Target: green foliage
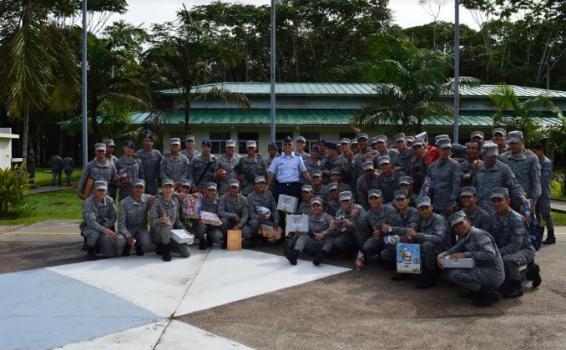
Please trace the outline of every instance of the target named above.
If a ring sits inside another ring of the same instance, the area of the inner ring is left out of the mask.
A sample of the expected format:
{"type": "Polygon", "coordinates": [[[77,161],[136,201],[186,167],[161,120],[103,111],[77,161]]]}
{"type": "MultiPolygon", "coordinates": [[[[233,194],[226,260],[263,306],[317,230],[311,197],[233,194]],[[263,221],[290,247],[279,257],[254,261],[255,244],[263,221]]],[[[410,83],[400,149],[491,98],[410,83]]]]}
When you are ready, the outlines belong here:
{"type": "Polygon", "coordinates": [[[542,108],[555,114],[562,117],[561,111],[554,105],[549,97],[543,95],[525,100],[520,100],[516,95],[513,88],[508,85],[502,85],[493,89],[490,98],[494,103],[498,110],[493,119],[494,127],[499,126],[522,131],[524,138],[526,144],[531,144],[535,141],[541,139],[543,132],[539,123],[534,118],[535,110],[542,108]]]}
{"type": "Polygon", "coordinates": [[[6,215],[7,214],[14,211],[24,198],[24,194],[27,189],[28,177],[25,171],[25,166],[17,166],[12,169],[0,169],[0,214],[6,215]]]}

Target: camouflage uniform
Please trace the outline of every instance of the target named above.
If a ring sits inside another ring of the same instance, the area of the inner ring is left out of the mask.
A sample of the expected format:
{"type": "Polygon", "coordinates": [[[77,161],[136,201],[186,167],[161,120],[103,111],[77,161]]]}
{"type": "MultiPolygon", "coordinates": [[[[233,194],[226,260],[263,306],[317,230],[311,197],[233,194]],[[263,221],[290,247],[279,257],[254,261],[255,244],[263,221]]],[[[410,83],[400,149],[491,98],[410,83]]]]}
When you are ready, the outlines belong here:
{"type": "Polygon", "coordinates": [[[115,165],[111,161],[106,159],[103,164],[98,163],[97,159],[94,159],[88,163],[85,169],[77,186],[77,191],[80,196],[88,178],[92,177],[94,181],[104,181],[109,184],[113,181],[117,174],[115,165]]]}
{"type": "Polygon", "coordinates": [[[121,156],[116,163],[117,172],[120,177],[119,182],[119,196],[120,200],[130,196],[133,185],[138,179],[144,179],[143,167],[140,160],[136,158],[128,158],[125,156],[121,156]]]}
{"type": "Polygon", "coordinates": [[[172,250],[176,251],[181,257],[186,258],[190,256],[190,251],[187,244],[179,244],[173,240],[171,230],[174,229],[184,229],[183,225],[179,220],[179,200],[173,196],[169,202],[161,195],[157,195],[155,202],[151,207],[150,214],[152,224],[150,234],[152,241],[157,245],[168,245],[172,246],[172,250]],[[160,222],[160,220],[164,215],[168,216],[172,224],[165,224],[160,222]]]}
{"type": "Polygon", "coordinates": [[[289,242],[289,248],[294,249],[300,253],[304,251],[312,255],[317,255],[322,249],[328,255],[331,249],[331,244],[327,239],[332,233],[333,229],[334,219],[328,213],[323,213],[321,217],[316,217],[313,215],[309,215],[309,232],[293,236],[289,242]],[[314,239],[314,233],[322,233],[325,237],[321,240],[314,239]]]}
{"type": "Polygon", "coordinates": [[[485,210],[477,205],[476,210],[471,211],[465,208],[461,209],[466,215],[466,216],[470,221],[473,226],[484,231],[489,232],[491,229],[492,216],[485,210]]]}
{"type": "MultiPolygon", "coordinates": [[[[225,227],[224,223],[219,226],[215,226],[208,224],[201,223],[197,223],[195,227],[196,233],[199,239],[204,239],[206,233],[212,240],[212,242],[217,244],[221,246],[225,243],[225,236],[224,238],[225,227]]],[[[217,198],[211,199],[204,197],[202,199],[202,211],[205,211],[214,213],[219,214],[219,207],[217,198]]]]}
{"type": "Polygon", "coordinates": [[[171,154],[166,154],[162,160],[160,166],[160,176],[162,181],[168,180],[168,179],[172,180],[176,183],[186,180],[192,180],[191,173],[191,168],[189,164],[189,160],[185,156],[181,154],[174,156],[171,154]]]}
{"type": "Polygon", "coordinates": [[[237,215],[240,219],[239,224],[242,229],[242,237],[248,241],[251,237],[250,230],[247,224],[249,216],[248,212],[249,210],[249,206],[247,198],[241,194],[239,194],[233,199],[228,193],[221,196],[218,202],[218,213],[223,223],[223,228],[225,231],[236,224],[234,220],[237,215]]]}
{"type": "Polygon", "coordinates": [[[362,217],[360,221],[359,241],[364,242],[359,246],[362,246],[362,250],[366,256],[373,256],[378,254],[385,248],[384,243],[382,238],[378,239],[372,237],[374,230],[381,230],[383,224],[388,224],[391,216],[394,215],[394,207],[387,205],[382,205],[377,212],[373,208],[369,208],[362,217]]]}
{"type": "Polygon", "coordinates": [[[358,210],[358,216],[354,219],[351,211],[345,211],[344,208],[340,208],[336,213],[335,220],[337,226],[332,235],[329,238],[327,243],[325,239],[325,246],[330,249],[324,249],[326,253],[330,253],[335,249],[345,252],[352,252],[360,248],[363,242],[359,237],[361,219],[365,214],[365,210],[360,204],[353,204],[353,209],[358,210]],[[354,226],[348,229],[346,228],[342,229],[338,218],[342,218],[351,221],[354,226]]]}
{"type": "MultiPolygon", "coordinates": [[[[391,217],[390,215],[389,224],[391,227],[391,232],[388,233],[388,235],[396,235],[400,236],[400,240],[406,242],[406,229],[409,228],[417,229],[419,222],[419,215],[416,209],[412,207],[408,207],[406,213],[404,214],[401,213],[397,207],[393,207],[393,211],[391,217]]],[[[395,246],[390,246],[383,249],[380,254],[383,260],[389,263],[395,263],[396,259],[396,253],[395,246]]]]}
{"type": "Polygon", "coordinates": [[[547,227],[547,231],[549,236],[554,236],[554,231],[553,220],[551,214],[551,203],[550,198],[552,177],[553,169],[553,165],[551,160],[545,156],[540,162],[541,170],[541,194],[537,202],[536,213],[538,222],[541,223],[541,218],[544,219],[547,227]]]}
{"type": "Polygon", "coordinates": [[[144,174],[144,178],[146,182],[146,193],[153,195],[157,194],[158,188],[158,179],[160,171],[160,165],[163,158],[162,154],[157,150],[152,150],[148,152],[142,149],[137,151],[136,156],[141,161],[143,169],[144,174]]]}
{"type": "Polygon", "coordinates": [[[431,197],[435,212],[442,213],[449,207],[455,207],[460,193],[461,181],[461,168],[457,161],[449,158],[445,160],[441,159],[438,159],[430,165],[427,171],[427,176],[431,178],[432,182],[430,197],[431,197]]]}
{"type": "Polygon", "coordinates": [[[379,184],[379,175],[373,173],[369,180],[365,175],[361,175],[358,179],[356,185],[356,201],[364,208],[369,208],[368,197],[368,192],[373,189],[380,189],[379,184]]]}
{"type": "Polygon", "coordinates": [[[192,162],[193,159],[201,155],[201,154],[202,153],[197,150],[193,149],[193,150],[184,149],[179,152],[186,157],[190,161],[188,162],[192,162]]]}
{"type": "Polygon", "coordinates": [[[80,226],[82,236],[86,238],[86,246],[90,248],[94,247],[98,244],[104,257],[114,257],[122,254],[125,243],[124,236],[118,235],[116,240],[112,240],[105,235],[104,230],[109,229],[114,230],[116,218],[116,212],[113,199],[107,195],[102,202],[96,201],[95,197],[91,196],[86,199],[83,205],[83,221],[80,226]]]}
{"type": "Polygon", "coordinates": [[[266,224],[271,226],[279,223],[279,211],[276,209],[277,205],[273,196],[271,192],[267,190],[264,194],[259,194],[255,191],[247,196],[248,203],[249,207],[248,211],[249,215],[249,219],[248,223],[250,235],[252,236],[256,236],[259,234],[260,224],[266,224]],[[268,220],[261,219],[257,209],[258,206],[263,206],[271,211],[271,216],[268,220]]]}
{"type": "Polygon", "coordinates": [[[219,195],[225,194],[228,189],[230,181],[237,178],[237,173],[234,169],[239,162],[242,157],[235,152],[231,158],[228,158],[227,154],[225,153],[218,158],[218,169],[224,169],[226,172],[226,176],[219,180],[219,195]]]}
{"type": "Polygon", "coordinates": [[[393,201],[394,197],[394,192],[400,189],[399,179],[403,176],[405,176],[405,173],[401,171],[395,171],[392,175],[388,176],[381,174],[377,177],[377,188],[383,193],[384,203],[389,203],[393,201]]]}
{"type": "Polygon", "coordinates": [[[420,216],[419,223],[416,229],[417,234],[413,241],[421,244],[422,266],[424,270],[431,271],[436,271],[437,259],[437,255],[452,245],[449,233],[448,224],[445,218],[441,215],[434,213],[430,219],[426,220],[420,216]]]}
{"type": "Polygon", "coordinates": [[[118,223],[118,233],[123,236],[126,240],[130,237],[136,238],[136,246],[141,246],[145,251],[150,244],[150,240],[148,228],[148,215],[151,208],[151,205],[148,200],[151,195],[143,194],[139,200],[135,200],[130,196],[127,197],[120,202],[120,213],[118,223]]]}
{"type": "MultiPolygon", "coordinates": [[[[537,157],[531,151],[525,151],[519,154],[513,154],[509,151],[500,156],[501,161],[509,166],[523,190],[527,199],[537,200],[541,194],[541,166],[537,157]]],[[[513,202],[516,208],[521,204],[521,198],[514,196],[512,196],[513,202]]]]}
{"type": "Polygon", "coordinates": [[[256,154],[256,158],[242,157],[234,169],[239,176],[242,190],[241,191],[242,195],[246,196],[254,191],[254,181],[256,176],[262,176],[267,177],[268,174],[267,171],[268,166],[260,154],[256,154]]]}
{"type": "Polygon", "coordinates": [[[212,182],[216,184],[216,172],[219,168],[218,160],[215,156],[211,154],[207,159],[202,155],[195,158],[192,163],[192,178],[195,188],[201,189],[205,188],[207,184],[212,182]]]}
{"type": "Polygon", "coordinates": [[[489,168],[486,167],[485,163],[480,166],[473,181],[473,185],[478,191],[479,205],[491,215],[494,211],[490,199],[491,192],[496,187],[504,187],[508,189],[512,196],[517,197],[525,194],[521,186],[516,180],[515,176],[509,166],[498,160],[494,163],[496,164],[489,168]]]}

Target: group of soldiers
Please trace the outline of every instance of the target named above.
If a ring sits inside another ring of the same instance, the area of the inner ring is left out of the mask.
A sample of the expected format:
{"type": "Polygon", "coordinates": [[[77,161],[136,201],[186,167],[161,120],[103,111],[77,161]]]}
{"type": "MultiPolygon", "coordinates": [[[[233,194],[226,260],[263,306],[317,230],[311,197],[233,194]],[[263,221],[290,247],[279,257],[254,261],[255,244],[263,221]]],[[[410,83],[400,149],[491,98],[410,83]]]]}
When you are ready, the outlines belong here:
{"type": "MultiPolygon", "coordinates": [[[[448,135],[439,135],[430,143],[425,133],[414,137],[399,133],[390,141],[384,134],[371,138],[365,133],[335,142],[323,140],[306,152],[304,137],[283,140],[285,146],[292,144],[295,156],[300,156],[300,169],[306,169],[296,213],[308,215],[308,232],[294,232],[284,235],[286,213],[277,210],[278,193],[272,193],[274,175],[280,162],[271,163],[279,156],[277,144],[268,145],[268,157],[262,157],[254,140],[246,141],[247,155],[241,156],[235,152],[236,141],[226,140],[224,153],[215,156],[209,139],[201,142],[201,152],[195,150],[195,136],[187,135],[182,150],[180,138],[172,138],[169,144],[170,152],[164,156],[153,148],[153,134],[144,134],[143,149],[136,152],[133,141],[125,142],[122,157],[115,158],[111,140],[95,145],[96,158],[88,164],[77,187],[80,195],[90,177],[93,182],[93,194],[84,202],[84,220],[81,228],[89,258],[95,258],[98,247],[106,257],[128,255],[131,247],[142,256],[152,241],[163,260],[170,261],[172,251],[185,258],[190,255],[188,246],[172,239],[172,229],[184,228],[196,235],[201,250],[214,246],[226,247],[226,232],[230,229],[241,230],[244,245],[250,247],[263,242],[273,243],[286,241],[285,256],[293,266],[302,252],[311,254],[315,265],[337,252],[353,256],[357,270],[372,260],[394,270],[396,264],[396,246],[399,242],[420,244],[422,269],[416,284],[416,288],[429,288],[435,285],[447,259],[473,258],[476,267],[446,269],[449,280],[464,288],[477,306],[487,306],[497,301],[499,296],[518,297],[523,294],[523,282],[528,279],[535,288],[541,283],[540,268],[534,261],[535,253],[526,224],[536,218],[545,220],[548,234],[544,243],[553,244],[555,239],[550,212],[550,183],[552,176],[552,163],[544,154],[544,146],[537,144],[527,151],[521,131],[508,132],[497,127],[488,141],[481,131],[473,132],[467,145],[452,144],[448,135]],[[183,204],[190,194],[202,197],[202,210],[217,214],[220,220],[216,223],[184,218],[183,204]],[[120,198],[119,216],[113,202],[120,198]],[[271,235],[264,235],[264,227],[271,227],[271,235]],[[159,178],[163,191],[158,193],[159,178]]],[[[406,279],[407,275],[394,272],[392,280],[406,279]]]]}

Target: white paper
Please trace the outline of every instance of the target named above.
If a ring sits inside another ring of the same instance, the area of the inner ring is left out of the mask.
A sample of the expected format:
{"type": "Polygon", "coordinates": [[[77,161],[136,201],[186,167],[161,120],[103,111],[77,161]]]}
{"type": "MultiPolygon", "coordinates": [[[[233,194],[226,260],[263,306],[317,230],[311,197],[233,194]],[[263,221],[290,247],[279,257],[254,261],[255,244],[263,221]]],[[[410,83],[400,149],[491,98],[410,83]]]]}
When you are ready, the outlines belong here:
{"type": "Polygon", "coordinates": [[[289,214],[286,218],[286,232],[287,236],[290,232],[303,232],[305,233],[309,231],[309,219],[308,215],[297,215],[289,214]]]}
{"type": "Polygon", "coordinates": [[[171,238],[176,242],[180,244],[186,244],[190,245],[194,243],[194,236],[183,229],[173,229],[172,231],[171,229],[172,236],[171,238]]]}
{"type": "Polygon", "coordinates": [[[290,196],[281,194],[279,197],[277,205],[277,209],[289,213],[295,213],[297,208],[298,201],[297,197],[290,196]]]}

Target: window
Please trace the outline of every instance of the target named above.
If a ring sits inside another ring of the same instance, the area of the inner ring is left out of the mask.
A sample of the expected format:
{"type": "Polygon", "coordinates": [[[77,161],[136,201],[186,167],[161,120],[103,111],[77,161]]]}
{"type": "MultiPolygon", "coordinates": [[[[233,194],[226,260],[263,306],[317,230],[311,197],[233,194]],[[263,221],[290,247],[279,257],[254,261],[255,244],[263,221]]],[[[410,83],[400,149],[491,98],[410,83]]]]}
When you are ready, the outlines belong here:
{"type": "Polygon", "coordinates": [[[250,132],[242,132],[238,134],[238,153],[242,154],[246,154],[247,153],[247,149],[246,145],[247,141],[251,140],[255,140],[257,144],[257,148],[258,152],[260,150],[259,139],[259,135],[258,133],[250,132]]]}
{"type": "Polygon", "coordinates": [[[320,141],[320,134],[318,133],[302,133],[301,136],[303,136],[306,140],[305,151],[309,154],[312,147],[312,146],[316,144],[317,145],[320,141]]]}
{"type": "Polygon", "coordinates": [[[214,132],[215,133],[210,133],[210,140],[212,144],[212,148],[211,152],[214,154],[219,154],[223,153],[224,150],[226,145],[226,141],[230,139],[230,133],[214,132]]]}

